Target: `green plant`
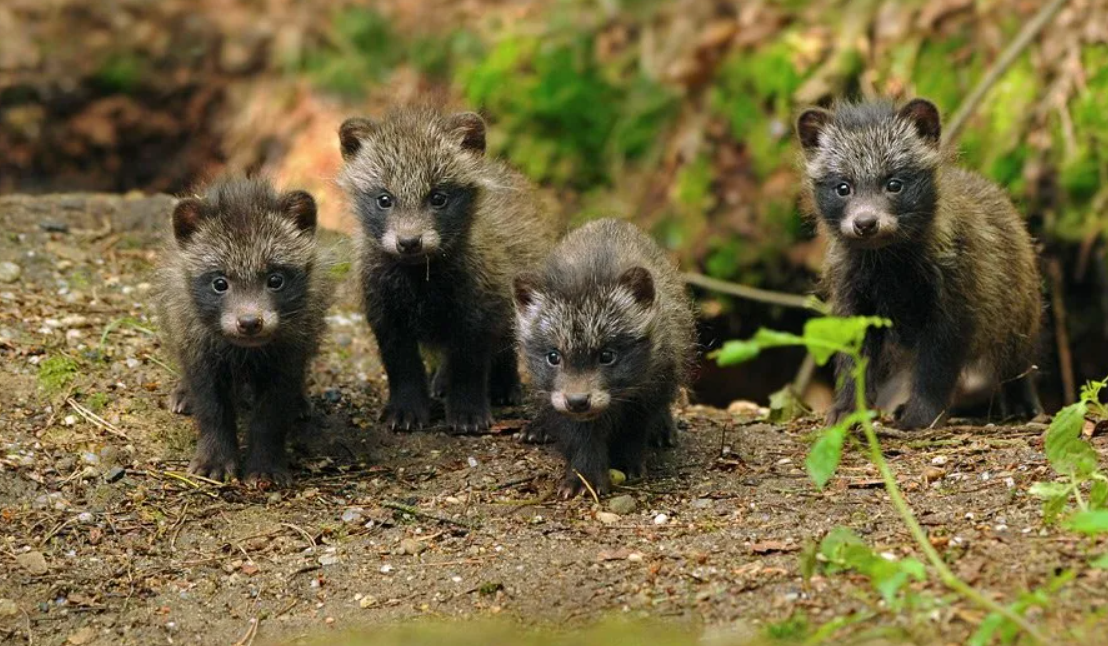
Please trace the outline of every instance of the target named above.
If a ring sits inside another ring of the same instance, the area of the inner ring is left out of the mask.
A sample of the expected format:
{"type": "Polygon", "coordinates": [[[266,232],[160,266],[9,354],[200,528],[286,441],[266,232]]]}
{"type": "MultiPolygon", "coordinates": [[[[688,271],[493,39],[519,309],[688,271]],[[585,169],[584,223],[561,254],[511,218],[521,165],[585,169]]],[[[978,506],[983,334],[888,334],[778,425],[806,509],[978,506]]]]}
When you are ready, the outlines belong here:
{"type": "Polygon", "coordinates": [[[495,153],[505,154],[532,179],[583,188],[607,182],[614,168],[628,160],[639,159],[654,147],[676,109],[676,94],[635,68],[630,70],[602,64],[596,59],[593,33],[555,27],[538,37],[505,36],[478,61],[460,67],[455,82],[463,89],[468,103],[497,116],[496,136],[488,142],[495,153]]]}
{"type": "MultiPolygon", "coordinates": [[[[869,459],[878,469],[891,502],[929,564],[945,586],[989,612],[986,621],[1008,622],[1040,643],[1048,643],[1044,636],[1024,617],[1017,606],[1006,607],[979,592],[956,576],[932,544],[910,508],[882,451],[873,423],[875,415],[868,407],[865,400],[867,359],[860,350],[869,328],[891,326],[890,320],[872,317],[822,317],[808,320],[801,335],[761,329],[751,339],[730,341],[712,355],[723,366],[749,361],[766,349],[787,346],[804,346],[818,365],[824,365],[837,353],[846,354],[852,361],[851,377],[856,381],[855,411],[831,427],[824,429],[809,453],[806,464],[809,475],[818,488],[823,488],[834,474],[840,462],[847,432],[856,425],[860,426],[865,437],[869,459]]],[[[867,573],[883,596],[896,593],[910,578],[924,574],[913,561],[905,560],[885,566],[867,558],[859,543],[839,531],[831,543],[820,547],[838,555],[842,564],[867,573]]]]}
{"type": "Polygon", "coordinates": [[[38,383],[48,394],[56,394],[61,392],[73,382],[79,370],[79,366],[76,360],[65,354],[56,354],[45,359],[39,365],[37,376],[38,383]]]}
{"type": "Polygon", "coordinates": [[[404,50],[385,17],[372,8],[350,7],[337,12],[334,16],[326,45],[308,50],[298,64],[299,71],[305,72],[321,88],[341,95],[358,96],[363,93],[368,82],[381,82],[403,56],[404,50]]]}
{"type": "Polygon", "coordinates": [[[93,412],[98,413],[105,409],[110,400],[109,396],[103,392],[97,392],[88,397],[85,403],[87,408],[93,412]]]}
{"type": "Polygon", "coordinates": [[[1078,402],[1064,408],[1055,415],[1045,437],[1044,448],[1048,461],[1060,479],[1050,482],[1037,482],[1031,488],[1031,493],[1043,499],[1044,521],[1050,524],[1065,514],[1064,526],[1074,531],[1092,534],[1108,532],[1108,475],[1098,469],[1097,454],[1091,445],[1082,438],[1086,417],[1108,419],[1108,406],[1099,401],[1100,392],[1108,385],[1108,380],[1086,383],[1078,402]],[[1067,505],[1072,498],[1077,511],[1068,513],[1067,505]]]}

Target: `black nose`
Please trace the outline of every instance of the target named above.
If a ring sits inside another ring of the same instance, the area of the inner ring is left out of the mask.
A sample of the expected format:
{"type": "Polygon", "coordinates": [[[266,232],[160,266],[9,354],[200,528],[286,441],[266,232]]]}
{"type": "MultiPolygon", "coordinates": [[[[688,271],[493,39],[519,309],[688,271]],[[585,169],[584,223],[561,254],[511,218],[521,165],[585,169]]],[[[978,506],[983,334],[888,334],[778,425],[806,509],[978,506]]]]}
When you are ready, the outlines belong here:
{"type": "Polygon", "coordinates": [[[418,253],[422,247],[422,241],[421,236],[414,236],[416,237],[398,238],[396,243],[397,249],[400,253],[409,254],[418,253]]]}
{"type": "Polygon", "coordinates": [[[587,412],[590,408],[590,394],[567,394],[565,396],[566,406],[569,411],[579,413],[587,412]]]}
{"type": "Polygon", "coordinates": [[[853,228],[855,233],[862,237],[867,237],[877,232],[878,226],[878,218],[876,214],[864,213],[856,217],[853,222],[853,228]]]}
{"type": "Polygon", "coordinates": [[[240,332],[247,335],[254,335],[261,331],[263,324],[261,317],[254,315],[242,315],[237,320],[237,327],[240,332]]]}

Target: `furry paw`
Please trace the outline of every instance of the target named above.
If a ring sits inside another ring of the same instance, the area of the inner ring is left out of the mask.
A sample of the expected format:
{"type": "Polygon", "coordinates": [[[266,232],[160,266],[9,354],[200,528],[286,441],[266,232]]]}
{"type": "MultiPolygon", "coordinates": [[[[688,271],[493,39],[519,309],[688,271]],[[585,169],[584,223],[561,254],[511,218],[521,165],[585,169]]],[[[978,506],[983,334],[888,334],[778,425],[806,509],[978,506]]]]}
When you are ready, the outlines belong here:
{"type": "Polygon", "coordinates": [[[941,408],[924,404],[916,400],[911,400],[904,406],[896,420],[896,425],[903,430],[912,430],[930,427],[939,423],[943,413],[941,408]]]}
{"type": "MultiPolygon", "coordinates": [[[[558,490],[558,496],[566,500],[571,499],[588,490],[581,478],[575,471],[570,470],[565,476],[558,490]]],[[[611,488],[610,476],[606,473],[598,473],[590,475],[582,474],[598,497],[604,495],[610,492],[611,488]]]]}
{"type": "Polygon", "coordinates": [[[205,449],[199,446],[188,468],[188,472],[197,475],[213,480],[223,482],[228,482],[238,477],[238,461],[232,449],[205,449]]]}
{"type": "Polygon", "coordinates": [[[391,397],[389,402],[384,411],[384,421],[393,431],[407,431],[416,430],[428,426],[430,422],[430,402],[426,395],[414,397],[391,397]]]}
{"type": "Polygon", "coordinates": [[[286,487],[292,484],[293,479],[287,465],[281,460],[270,458],[258,458],[252,457],[248,459],[244,481],[247,485],[259,488],[280,487],[286,487]]]}
{"type": "Polygon", "coordinates": [[[826,416],[825,423],[828,426],[833,426],[839,423],[854,412],[853,408],[838,406],[840,405],[834,405],[829,411],[826,416]]]}
{"type": "Polygon", "coordinates": [[[183,383],[179,383],[168,397],[168,409],[174,413],[182,415],[191,415],[191,404],[187,387],[183,383]]]}
{"type": "Polygon", "coordinates": [[[536,423],[532,422],[522,429],[519,435],[519,439],[526,444],[546,444],[552,442],[553,439],[548,432],[536,423]]]}
{"type": "Polygon", "coordinates": [[[448,401],[446,409],[446,422],[453,432],[460,434],[476,432],[488,429],[492,423],[491,413],[487,404],[475,404],[468,402],[457,403],[448,401]]]}

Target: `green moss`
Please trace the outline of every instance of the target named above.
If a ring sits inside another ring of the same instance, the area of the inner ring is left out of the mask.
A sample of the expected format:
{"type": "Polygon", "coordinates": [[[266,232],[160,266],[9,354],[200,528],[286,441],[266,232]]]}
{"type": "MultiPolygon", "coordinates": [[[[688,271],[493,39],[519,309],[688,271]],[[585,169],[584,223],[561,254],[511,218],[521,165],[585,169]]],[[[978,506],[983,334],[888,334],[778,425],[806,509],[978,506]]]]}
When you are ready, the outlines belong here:
{"type": "Polygon", "coordinates": [[[73,382],[79,370],[78,361],[64,354],[57,354],[47,358],[40,363],[37,375],[37,379],[41,388],[50,394],[56,394],[61,392],[73,382]]]}
{"type": "Polygon", "coordinates": [[[112,92],[128,94],[134,91],[141,82],[146,73],[146,60],[136,53],[128,52],[120,52],[109,55],[92,75],[93,83],[104,92],[112,92]]]}
{"type": "Polygon", "coordinates": [[[404,48],[393,33],[387,19],[374,9],[363,7],[348,7],[336,13],[332,25],[333,40],[329,45],[310,50],[296,66],[310,77],[316,85],[325,90],[347,96],[359,96],[363,94],[368,84],[383,81],[403,56],[404,48]]]}
{"type": "Polygon", "coordinates": [[[540,37],[505,36],[478,61],[461,66],[454,78],[470,104],[494,114],[498,121],[488,144],[494,153],[505,155],[534,180],[583,189],[607,183],[616,165],[639,159],[653,149],[675,113],[677,102],[675,93],[636,70],[614,65],[603,66],[596,60],[594,39],[592,33],[555,27],[540,37]]]}
{"type": "Polygon", "coordinates": [[[797,612],[781,622],[768,624],[764,631],[765,636],[775,642],[792,643],[803,641],[810,634],[811,630],[807,616],[802,612],[797,612]]]}
{"type": "Polygon", "coordinates": [[[95,413],[99,413],[105,409],[110,400],[108,394],[101,392],[97,392],[88,397],[85,402],[86,407],[95,413]]]}
{"type": "Polygon", "coordinates": [[[962,63],[952,66],[951,61],[959,58],[967,43],[965,37],[958,35],[948,39],[929,39],[924,42],[915,61],[915,69],[911,77],[914,83],[917,96],[925,97],[934,102],[943,114],[950,115],[958,106],[971,83],[979,77],[976,56],[968,64],[962,63]]]}

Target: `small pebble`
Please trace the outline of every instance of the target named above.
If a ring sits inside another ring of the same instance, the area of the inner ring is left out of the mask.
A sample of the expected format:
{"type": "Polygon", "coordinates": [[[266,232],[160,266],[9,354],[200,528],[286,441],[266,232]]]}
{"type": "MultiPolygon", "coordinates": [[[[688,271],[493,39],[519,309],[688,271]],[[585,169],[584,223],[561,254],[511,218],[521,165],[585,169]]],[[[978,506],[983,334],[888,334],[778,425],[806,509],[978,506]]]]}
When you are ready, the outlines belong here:
{"type": "Polygon", "coordinates": [[[622,495],[611,498],[608,502],[608,507],[611,512],[622,515],[628,514],[635,510],[637,503],[634,497],[627,495],[622,495]]]}
{"type": "Polygon", "coordinates": [[[22,273],[22,267],[14,262],[6,261],[0,263],[0,282],[7,283],[12,283],[19,279],[22,273]]]}
{"type": "Polygon", "coordinates": [[[418,555],[427,549],[426,543],[410,538],[406,538],[400,541],[399,548],[400,554],[414,555],[418,555]]]}
{"type": "Polygon", "coordinates": [[[617,513],[605,512],[601,511],[596,513],[596,519],[602,523],[607,524],[612,524],[616,523],[620,521],[620,517],[617,513]]]}
{"type": "Polygon", "coordinates": [[[351,508],[344,511],[341,516],[341,520],[345,523],[356,524],[360,524],[363,519],[363,508],[351,508]]]}
{"type": "Polygon", "coordinates": [[[18,606],[13,600],[4,598],[5,599],[0,599],[0,618],[8,618],[16,616],[21,612],[18,606]]]}
{"type": "Polygon", "coordinates": [[[125,469],[121,467],[117,466],[107,471],[104,477],[105,481],[109,483],[115,483],[124,477],[125,473],[125,469]]]}
{"type": "Polygon", "coordinates": [[[664,525],[668,523],[669,519],[667,515],[663,513],[659,513],[654,517],[653,522],[656,525],[664,525]]]}

